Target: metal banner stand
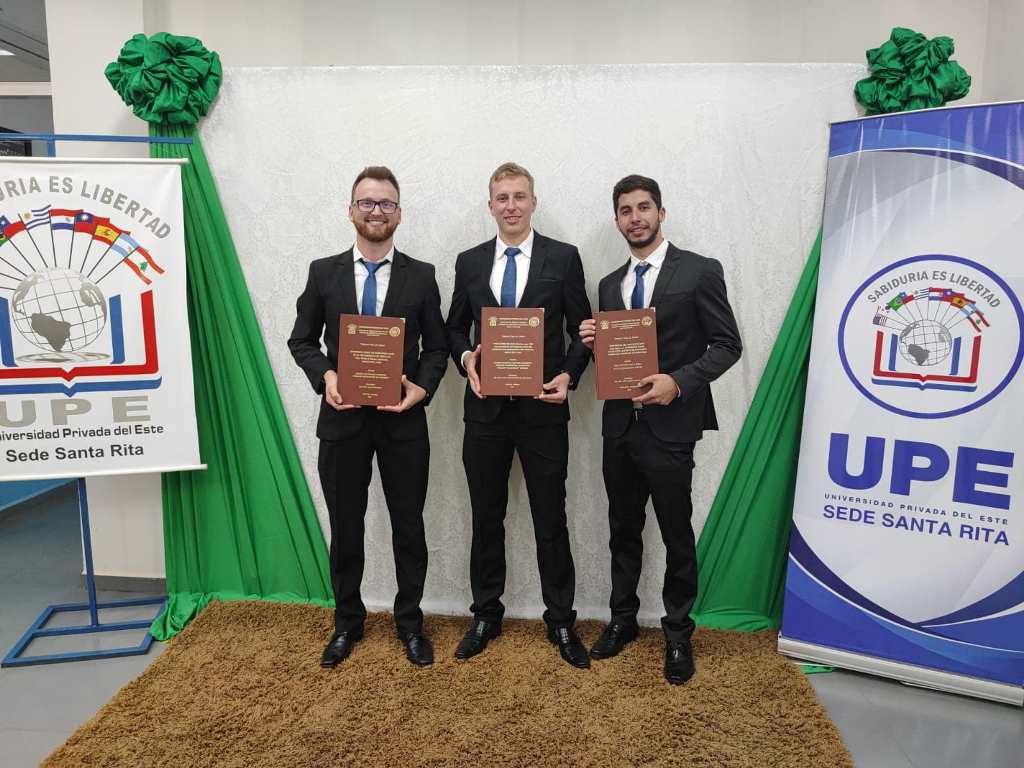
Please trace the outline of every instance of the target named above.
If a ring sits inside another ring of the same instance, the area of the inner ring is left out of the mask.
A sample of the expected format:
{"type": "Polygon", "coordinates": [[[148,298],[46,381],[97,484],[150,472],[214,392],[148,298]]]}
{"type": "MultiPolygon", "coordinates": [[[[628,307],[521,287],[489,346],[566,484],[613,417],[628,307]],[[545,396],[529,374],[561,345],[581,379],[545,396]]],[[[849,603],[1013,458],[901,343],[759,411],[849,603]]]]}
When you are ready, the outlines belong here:
{"type": "MultiPolygon", "coordinates": [[[[93,563],[86,483],[84,478],[78,478],[77,484],[88,597],[88,603],[49,605],[8,653],[0,664],[2,668],[147,654],[154,639],[147,630],[140,644],[103,650],[80,651],[27,656],[22,653],[37,638],[93,634],[138,629],[148,629],[168,601],[166,596],[103,602],[97,602],[93,563]],[[152,619],[108,623],[100,622],[99,611],[103,609],[143,606],[147,605],[160,606],[152,619]],[[89,624],[48,628],[47,624],[57,613],[70,613],[89,611],[89,624]]],[[[0,133],[0,140],[37,141],[46,142],[48,156],[55,157],[55,141],[76,141],[191,144],[191,138],[65,134],[44,134],[0,133]]]]}
{"type": "Polygon", "coordinates": [[[97,603],[88,512],[88,504],[85,478],[78,478],[77,483],[88,596],[88,602],[79,604],[61,604],[48,606],[10,651],[0,664],[2,668],[40,664],[146,654],[153,640],[151,633],[146,632],[141,643],[137,645],[103,650],[84,651],[27,656],[21,655],[33,640],[44,637],[57,637],[148,628],[165,605],[167,598],[163,597],[132,599],[97,603]],[[159,608],[151,619],[112,623],[102,623],[99,618],[99,609],[141,606],[158,604],[159,608]],[[90,624],[46,628],[48,623],[55,614],[89,611],[90,624]]]}

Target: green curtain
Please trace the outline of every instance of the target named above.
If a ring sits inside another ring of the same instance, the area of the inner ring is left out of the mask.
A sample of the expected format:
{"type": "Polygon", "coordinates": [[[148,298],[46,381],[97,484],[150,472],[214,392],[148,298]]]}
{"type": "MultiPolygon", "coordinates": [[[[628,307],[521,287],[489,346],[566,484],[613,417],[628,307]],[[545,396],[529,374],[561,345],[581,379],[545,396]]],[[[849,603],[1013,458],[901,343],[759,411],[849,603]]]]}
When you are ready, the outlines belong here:
{"type": "Polygon", "coordinates": [[[794,294],[697,545],[700,585],[692,616],[698,624],[712,627],[752,631],[780,626],[785,571],[796,474],[821,243],[820,229],[794,294]]]}
{"type": "Polygon", "coordinates": [[[176,635],[212,599],[259,599],[332,605],[327,551],[219,197],[194,123],[208,111],[220,85],[220,59],[194,38],[162,34],[133,36],[104,74],[134,112],[150,123],[150,136],[191,137],[193,144],[150,144],[152,157],[189,159],[182,169],[188,310],[200,455],[209,468],[203,471],[163,474],[162,485],[168,605],[152,624],[151,633],[160,641],[176,635]]]}
{"type": "Polygon", "coordinates": [[[198,134],[188,127],[150,125],[151,135],[192,137],[192,145],[152,144],[153,157],[187,157],[190,163],[182,168],[187,266],[188,313],[192,348],[196,411],[201,457],[209,467],[204,471],[163,474],[164,531],[169,606],[154,623],[152,631],[157,640],[175,635],[212,599],[259,599],[332,605],[326,547],[219,198],[198,134]]]}

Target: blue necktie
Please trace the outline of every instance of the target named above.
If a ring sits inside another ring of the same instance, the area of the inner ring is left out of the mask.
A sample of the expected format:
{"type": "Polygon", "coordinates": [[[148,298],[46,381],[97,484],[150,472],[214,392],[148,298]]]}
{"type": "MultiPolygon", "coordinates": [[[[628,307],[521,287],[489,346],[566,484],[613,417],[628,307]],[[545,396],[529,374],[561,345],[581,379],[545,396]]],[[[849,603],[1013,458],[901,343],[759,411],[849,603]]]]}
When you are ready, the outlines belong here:
{"type": "Polygon", "coordinates": [[[504,252],[506,259],[506,264],[500,291],[500,303],[502,307],[516,307],[516,284],[517,282],[516,255],[522,252],[517,247],[508,247],[504,252]]]}
{"type": "Polygon", "coordinates": [[[360,260],[368,272],[363,287],[361,307],[361,315],[376,316],[377,292],[376,270],[390,262],[387,260],[375,263],[362,259],[360,260]]]}
{"type": "Polygon", "coordinates": [[[636,281],[631,298],[631,309],[640,309],[644,308],[644,297],[645,293],[644,286],[643,277],[646,271],[650,268],[651,264],[639,264],[635,267],[636,281]]]}

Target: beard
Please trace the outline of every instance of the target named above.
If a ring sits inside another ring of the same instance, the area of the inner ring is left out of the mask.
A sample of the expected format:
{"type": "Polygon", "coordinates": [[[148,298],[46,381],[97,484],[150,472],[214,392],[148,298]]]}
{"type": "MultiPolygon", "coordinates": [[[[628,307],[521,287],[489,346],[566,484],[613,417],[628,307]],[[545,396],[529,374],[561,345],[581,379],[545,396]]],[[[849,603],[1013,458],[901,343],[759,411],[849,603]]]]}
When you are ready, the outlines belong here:
{"type": "Polygon", "coordinates": [[[356,218],[353,222],[355,228],[360,235],[366,240],[373,243],[385,242],[391,238],[397,228],[397,223],[389,221],[384,222],[385,226],[382,228],[371,228],[366,221],[356,218]]]}
{"type": "Polygon", "coordinates": [[[641,250],[651,245],[658,237],[660,233],[660,221],[651,231],[648,236],[641,240],[633,240],[627,233],[623,233],[624,236],[631,248],[641,250]]]}

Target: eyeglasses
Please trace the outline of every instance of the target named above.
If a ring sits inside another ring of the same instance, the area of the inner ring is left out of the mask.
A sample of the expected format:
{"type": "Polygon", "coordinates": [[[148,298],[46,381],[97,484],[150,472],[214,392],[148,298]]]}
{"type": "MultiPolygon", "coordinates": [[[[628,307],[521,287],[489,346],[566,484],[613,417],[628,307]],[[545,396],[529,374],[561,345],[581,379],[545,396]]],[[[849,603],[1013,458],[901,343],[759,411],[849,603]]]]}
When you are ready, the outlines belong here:
{"type": "Polygon", "coordinates": [[[372,213],[377,206],[383,214],[392,214],[396,212],[399,207],[398,203],[387,199],[381,200],[376,200],[368,198],[364,198],[355,201],[355,204],[359,211],[366,213],[372,213]]]}

